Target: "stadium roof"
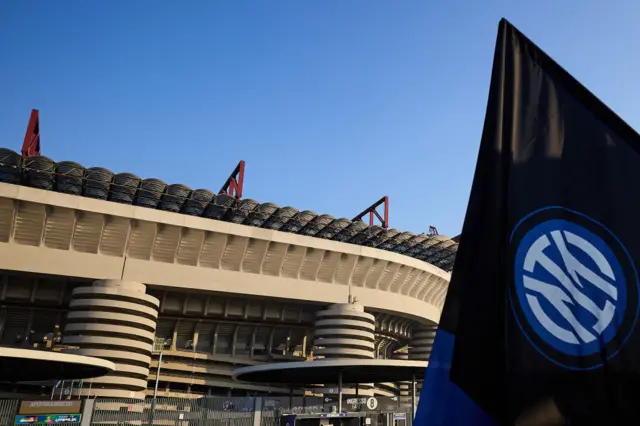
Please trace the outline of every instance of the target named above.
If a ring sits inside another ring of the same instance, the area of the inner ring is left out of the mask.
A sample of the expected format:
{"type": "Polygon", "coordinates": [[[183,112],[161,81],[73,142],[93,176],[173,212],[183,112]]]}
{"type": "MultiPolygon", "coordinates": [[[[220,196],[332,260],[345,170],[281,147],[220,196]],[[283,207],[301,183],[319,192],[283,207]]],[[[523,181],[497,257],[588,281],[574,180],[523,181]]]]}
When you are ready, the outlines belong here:
{"type": "Polygon", "coordinates": [[[261,203],[251,199],[238,199],[225,193],[216,194],[206,189],[193,189],[181,184],[168,184],[158,179],[143,179],[130,173],[114,173],[107,169],[96,167],[86,168],[77,163],[66,161],[57,163],[45,156],[37,155],[24,158],[10,149],[0,148],[0,182],[23,185],[48,190],[196,216],[348,243],[390,251],[427,262],[446,271],[452,270],[458,243],[446,236],[403,232],[374,225],[370,226],[361,221],[356,221],[289,207],[280,207],[271,202],[261,203]]]}

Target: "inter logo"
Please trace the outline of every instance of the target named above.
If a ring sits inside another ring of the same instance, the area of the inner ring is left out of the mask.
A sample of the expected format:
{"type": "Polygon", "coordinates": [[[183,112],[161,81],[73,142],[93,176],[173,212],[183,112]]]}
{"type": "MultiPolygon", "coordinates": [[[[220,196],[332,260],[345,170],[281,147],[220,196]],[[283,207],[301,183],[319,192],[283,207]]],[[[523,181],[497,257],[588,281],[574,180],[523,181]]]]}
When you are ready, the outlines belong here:
{"type": "Polygon", "coordinates": [[[590,369],[598,367],[617,354],[634,327],[638,316],[638,277],[629,254],[617,236],[601,224],[580,213],[553,206],[530,214],[517,225],[512,234],[514,285],[511,289],[511,301],[518,323],[528,339],[539,352],[557,364],[570,369],[590,369]]]}

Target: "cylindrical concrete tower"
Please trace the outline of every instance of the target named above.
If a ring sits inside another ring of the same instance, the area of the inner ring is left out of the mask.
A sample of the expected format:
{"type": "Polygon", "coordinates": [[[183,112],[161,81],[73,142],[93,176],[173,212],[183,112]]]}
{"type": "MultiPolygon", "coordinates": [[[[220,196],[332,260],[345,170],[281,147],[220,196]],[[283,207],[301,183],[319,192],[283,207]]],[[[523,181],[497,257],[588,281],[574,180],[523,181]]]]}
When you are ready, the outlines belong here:
{"type": "MultiPolygon", "coordinates": [[[[109,375],[85,381],[82,395],[89,395],[88,387],[91,387],[90,395],[110,397],[144,398],[149,370],[150,358],[153,348],[159,300],[145,293],[146,287],[141,283],[115,280],[98,280],[89,287],[80,287],[73,290],[67,322],[64,331],[64,343],[71,346],[76,346],[80,348],[76,353],[110,360],[116,364],[116,371],[109,375]]],[[[75,388],[73,392],[77,394],[80,390],[75,388]]]]}
{"type": "Polygon", "coordinates": [[[314,334],[314,342],[315,350],[313,355],[317,358],[340,358],[374,359],[375,319],[373,315],[365,312],[363,305],[356,303],[331,305],[328,309],[317,312],[316,316],[314,334]]]}
{"type": "MultiPolygon", "coordinates": [[[[314,330],[314,359],[373,359],[375,355],[375,317],[371,314],[365,312],[362,304],[356,303],[336,304],[330,306],[325,310],[317,311],[314,330]]],[[[359,384],[358,395],[363,396],[374,396],[373,383],[359,384]]],[[[337,393],[337,384],[325,384],[324,389],[319,388],[314,391],[329,395],[337,393]]],[[[343,388],[344,395],[355,395],[355,386],[348,385],[343,388]]]]}

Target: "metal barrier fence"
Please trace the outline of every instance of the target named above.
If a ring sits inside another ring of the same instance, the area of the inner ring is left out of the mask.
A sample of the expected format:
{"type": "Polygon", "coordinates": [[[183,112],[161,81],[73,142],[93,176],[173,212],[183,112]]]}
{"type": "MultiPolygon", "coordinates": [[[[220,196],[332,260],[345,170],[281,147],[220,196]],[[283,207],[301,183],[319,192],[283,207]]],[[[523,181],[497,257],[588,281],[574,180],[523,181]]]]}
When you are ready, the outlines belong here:
{"type": "MultiPolygon", "coordinates": [[[[100,426],[149,425],[184,426],[279,426],[282,414],[312,414],[337,412],[337,398],[329,397],[277,397],[239,398],[206,397],[198,399],[178,398],[161,398],[144,400],[120,398],[98,398],[94,400],[86,401],[87,405],[83,411],[83,425],[100,426]]],[[[344,397],[342,410],[365,413],[371,420],[371,426],[394,426],[391,417],[402,414],[406,415],[407,425],[411,424],[412,415],[410,406],[396,397],[375,397],[375,407],[367,397],[344,397]]],[[[13,399],[0,400],[0,425],[14,425],[20,401],[13,399]]],[[[64,423],[70,426],[80,426],[80,423],[64,423]]]]}
{"type": "Polygon", "coordinates": [[[253,426],[255,402],[253,398],[204,398],[197,399],[163,398],[142,400],[107,398],[96,398],[90,425],[155,425],[188,426],[253,426]]]}
{"type": "Polygon", "coordinates": [[[20,401],[16,399],[2,399],[0,402],[0,425],[13,425],[20,401]]]}
{"type": "MultiPolygon", "coordinates": [[[[260,425],[254,426],[279,426],[281,414],[313,414],[338,412],[338,401],[336,397],[262,397],[262,408],[260,425]]],[[[371,404],[369,397],[357,397],[349,396],[343,398],[343,411],[360,412],[371,418],[371,426],[387,426],[393,424],[393,415],[404,414],[409,426],[412,422],[413,414],[411,410],[411,404],[399,397],[373,397],[375,404],[371,404]]]]}
{"type": "MultiPolygon", "coordinates": [[[[338,411],[338,402],[337,397],[263,397],[262,412],[277,411],[299,414],[308,414],[338,411]]],[[[374,406],[368,406],[369,397],[361,396],[362,397],[344,396],[342,403],[343,411],[376,412],[410,412],[411,408],[410,402],[406,402],[400,397],[378,397],[372,398],[375,402],[374,406]]]]}

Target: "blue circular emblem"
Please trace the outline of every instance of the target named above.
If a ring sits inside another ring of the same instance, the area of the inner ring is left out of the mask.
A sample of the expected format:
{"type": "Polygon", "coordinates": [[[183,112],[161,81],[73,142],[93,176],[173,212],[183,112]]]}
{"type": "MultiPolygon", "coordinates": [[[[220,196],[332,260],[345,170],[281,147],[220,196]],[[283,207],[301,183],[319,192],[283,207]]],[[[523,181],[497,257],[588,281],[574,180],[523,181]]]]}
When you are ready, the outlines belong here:
{"type": "Polygon", "coordinates": [[[587,369],[602,366],[603,356],[608,359],[616,355],[635,325],[638,314],[638,277],[628,252],[617,237],[608,229],[598,222],[579,213],[560,208],[548,208],[529,215],[515,227],[511,240],[515,250],[513,268],[514,286],[511,293],[512,305],[517,305],[516,318],[527,338],[539,352],[556,363],[568,368],[587,369]]]}

